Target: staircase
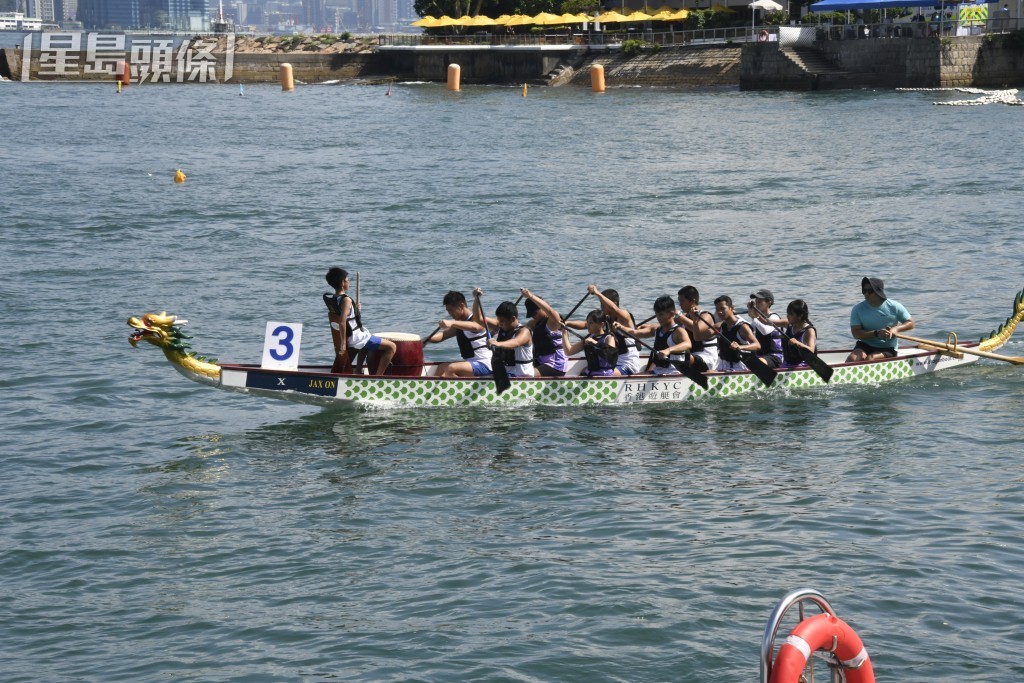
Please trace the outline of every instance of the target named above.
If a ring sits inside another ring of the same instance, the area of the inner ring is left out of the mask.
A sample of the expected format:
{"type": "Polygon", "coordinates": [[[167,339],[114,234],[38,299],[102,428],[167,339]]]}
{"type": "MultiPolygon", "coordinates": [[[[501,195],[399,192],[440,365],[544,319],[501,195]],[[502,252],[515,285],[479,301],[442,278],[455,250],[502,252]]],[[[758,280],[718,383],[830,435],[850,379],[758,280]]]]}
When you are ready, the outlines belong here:
{"type": "Polygon", "coordinates": [[[835,65],[818,50],[810,47],[789,47],[780,49],[782,53],[807,73],[815,76],[828,75],[842,76],[847,73],[835,65]]]}

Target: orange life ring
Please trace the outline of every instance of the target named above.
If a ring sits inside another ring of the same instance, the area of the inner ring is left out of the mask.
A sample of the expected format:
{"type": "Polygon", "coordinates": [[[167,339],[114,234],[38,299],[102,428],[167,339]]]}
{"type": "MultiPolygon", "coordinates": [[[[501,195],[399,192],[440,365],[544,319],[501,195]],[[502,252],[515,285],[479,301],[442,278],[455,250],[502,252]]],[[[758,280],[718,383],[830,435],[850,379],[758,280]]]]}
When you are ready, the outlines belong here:
{"type": "Polygon", "coordinates": [[[761,30],[758,35],[758,42],[767,42],[769,39],[769,34],[767,30],[761,30]]]}
{"type": "Polygon", "coordinates": [[[770,683],[797,683],[812,652],[819,650],[831,651],[842,666],[847,683],[874,683],[875,679],[871,662],[861,640],[850,626],[833,615],[822,613],[804,620],[795,627],[780,648],[771,670],[770,683]],[[837,645],[833,652],[833,637],[837,645]]]}

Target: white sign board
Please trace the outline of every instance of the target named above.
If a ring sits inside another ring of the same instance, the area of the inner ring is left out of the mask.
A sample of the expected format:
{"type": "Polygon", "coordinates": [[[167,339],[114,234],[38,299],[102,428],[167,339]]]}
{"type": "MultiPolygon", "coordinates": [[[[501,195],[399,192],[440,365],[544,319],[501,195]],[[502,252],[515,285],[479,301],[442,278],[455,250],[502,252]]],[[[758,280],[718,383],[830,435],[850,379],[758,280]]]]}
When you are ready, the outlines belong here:
{"type": "Polygon", "coordinates": [[[274,322],[267,322],[264,347],[261,364],[261,368],[285,370],[296,370],[298,366],[302,328],[302,323],[296,323],[274,322]]]}

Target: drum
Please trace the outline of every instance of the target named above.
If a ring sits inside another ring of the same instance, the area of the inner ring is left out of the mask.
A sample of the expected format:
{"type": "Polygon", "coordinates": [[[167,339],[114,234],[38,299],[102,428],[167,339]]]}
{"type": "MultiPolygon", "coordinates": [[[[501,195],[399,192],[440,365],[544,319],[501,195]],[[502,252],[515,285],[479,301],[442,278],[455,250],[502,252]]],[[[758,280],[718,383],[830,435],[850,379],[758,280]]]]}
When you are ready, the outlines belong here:
{"type": "MultiPolygon", "coordinates": [[[[390,340],[395,343],[397,348],[390,367],[385,371],[385,375],[409,377],[418,377],[422,375],[424,360],[421,338],[415,334],[395,332],[376,333],[380,338],[390,340]]],[[[368,369],[371,374],[375,374],[379,363],[379,351],[375,350],[370,353],[368,359],[368,369]]]]}

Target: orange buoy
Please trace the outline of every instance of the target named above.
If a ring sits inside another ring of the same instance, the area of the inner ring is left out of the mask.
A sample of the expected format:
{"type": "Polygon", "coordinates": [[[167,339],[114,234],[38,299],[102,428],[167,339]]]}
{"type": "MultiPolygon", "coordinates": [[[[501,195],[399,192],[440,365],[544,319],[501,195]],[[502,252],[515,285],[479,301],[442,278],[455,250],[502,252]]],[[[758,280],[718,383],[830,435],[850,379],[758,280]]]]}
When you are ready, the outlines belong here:
{"type": "Polygon", "coordinates": [[[603,65],[598,64],[590,66],[590,73],[592,89],[595,93],[605,93],[605,78],[603,65]]]}
{"type": "Polygon", "coordinates": [[[280,66],[280,78],[281,86],[283,91],[294,91],[294,86],[293,69],[291,63],[282,63],[280,66]]]}
{"type": "Polygon", "coordinates": [[[181,169],[177,169],[174,176],[174,182],[180,184],[184,183],[187,177],[181,169]]]}
{"type": "Polygon", "coordinates": [[[460,65],[452,63],[447,67],[447,90],[455,92],[460,91],[461,71],[460,65]]]}
{"type": "Polygon", "coordinates": [[[875,679],[871,662],[861,640],[849,625],[831,614],[822,613],[801,622],[795,627],[780,648],[771,669],[770,683],[796,683],[801,680],[802,673],[812,652],[820,650],[832,653],[842,669],[847,683],[874,683],[875,679]]]}
{"type": "Polygon", "coordinates": [[[116,79],[119,84],[126,86],[131,82],[130,64],[125,60],[118,60],[116,66],[116,79]]]}

